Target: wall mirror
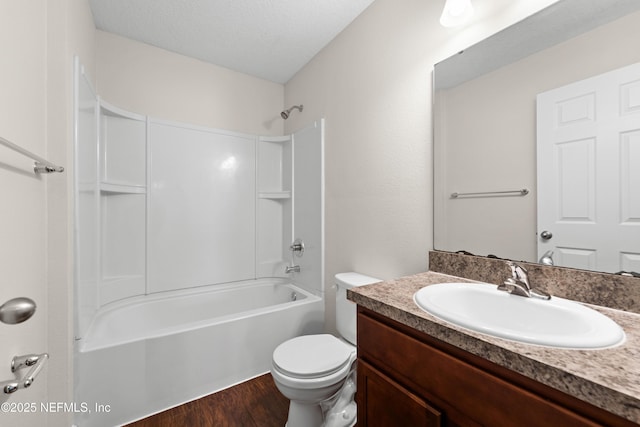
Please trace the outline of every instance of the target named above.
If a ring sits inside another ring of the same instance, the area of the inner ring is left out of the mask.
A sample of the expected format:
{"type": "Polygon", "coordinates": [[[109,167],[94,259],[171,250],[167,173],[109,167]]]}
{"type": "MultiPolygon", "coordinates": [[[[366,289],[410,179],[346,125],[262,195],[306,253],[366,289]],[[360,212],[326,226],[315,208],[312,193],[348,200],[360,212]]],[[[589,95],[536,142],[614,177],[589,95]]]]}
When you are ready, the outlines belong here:
{"type": "MultiPolygon", "coordinates": [[[[558,163],[556,158],[538,158],[539,117],[537,95],[639,63],[640,51],[637,46],[640,35],[640,3],[636,0],[560,0],[547,8],[436,65],[434,74],[434,248],[443,251],[466,251],[474,254],[534,262],[543,260],[538,250],[555,247],[543,244],[556,241],[544,238],[539,227],[538,209],[547,206],[538,199],[543,196],[539,186],[539,180],[584,182],[586,169],[594,171],[592,154],[596,148],[586,149],[565,144],[561,154],[570,167],[562,172],[548,172],[544,167],[558,163]]],[[[598,217],[601,206],[625,204],[626,216],[623,220],[631,236],[640,236],[640,215],[640,130],[626,129],[626,141],[615,141],[620,148],[614,165],[607,171],[598,166],[597,175],[620,178],[626,173],[622,189],[615,190],[625,195],[604,202],[602,192],[590,192],[594,184],[589,181],[568,197],[598,217]]],[[[552,259],[555,265],[615,273],[621,270],[640,272],[640,238],[633,238],[638,245],[618,250],[618,267],[604,267],[595,260],[604,246],[622,247],[621,239],[611,233],[580,232],[592,240],[576,249],[570,244],[553,251],[552,259]]],[[[627,84],[626,106],[631,105],[632,121],[640,129],[640,74],[634,84],[627,84]]],[[[577,120],[584,116],[594,115],[589,106],[580,106],[561,113],[577,120]]],[[[590,222],[593,218],[581,218],[582,213],[565,217],[566,222],[590,222]]]]}

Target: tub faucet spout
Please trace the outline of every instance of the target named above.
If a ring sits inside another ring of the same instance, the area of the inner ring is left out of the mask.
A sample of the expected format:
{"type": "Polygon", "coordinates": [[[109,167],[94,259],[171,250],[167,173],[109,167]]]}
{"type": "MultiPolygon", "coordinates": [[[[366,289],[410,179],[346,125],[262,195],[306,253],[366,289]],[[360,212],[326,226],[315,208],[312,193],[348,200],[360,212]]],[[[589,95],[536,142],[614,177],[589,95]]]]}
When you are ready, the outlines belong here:
{"type": "Polygon", "coordinates": [[[286,266],[285,271],[286,275],[287,274],[294,272],[300,272],[300,266],[298,265],[294,265],[292,266],[286,266]]]}

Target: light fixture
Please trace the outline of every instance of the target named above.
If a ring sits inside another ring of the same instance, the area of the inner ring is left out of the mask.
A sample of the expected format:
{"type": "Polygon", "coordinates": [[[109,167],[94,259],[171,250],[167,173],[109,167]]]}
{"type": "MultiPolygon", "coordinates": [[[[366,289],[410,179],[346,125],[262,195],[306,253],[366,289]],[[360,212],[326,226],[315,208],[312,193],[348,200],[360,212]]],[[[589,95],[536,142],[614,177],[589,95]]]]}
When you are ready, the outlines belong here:
{"type": "Polygon", "coordinates": [[[473,16],[474,10],[470,0],[446,0],[446,1],[440,20],[441,25],[445,27],[453,27],[461,25],[465,23],[473,16]]]}

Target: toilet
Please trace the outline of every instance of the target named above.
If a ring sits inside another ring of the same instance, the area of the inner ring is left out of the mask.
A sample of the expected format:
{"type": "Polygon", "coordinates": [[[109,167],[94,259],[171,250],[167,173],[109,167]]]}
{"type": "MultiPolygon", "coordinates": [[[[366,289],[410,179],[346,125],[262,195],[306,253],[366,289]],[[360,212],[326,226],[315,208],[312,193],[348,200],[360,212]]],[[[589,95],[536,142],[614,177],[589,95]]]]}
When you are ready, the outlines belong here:
{"type": "Polygon", "coordinates": [[[278,390],[290,400],[287,427],[337,427],[356,425],[356,408],[354,397],[356,386],[355,370],[356,350],[356,304],[346,299],[346,289],[378,282],[379,279],[352,272],[340,273],[335,276],[336,290],[336,325],[340,338],[327,334],[310,335],[295,337],[280,344],[273,352],[271,373],[278,390]]]}

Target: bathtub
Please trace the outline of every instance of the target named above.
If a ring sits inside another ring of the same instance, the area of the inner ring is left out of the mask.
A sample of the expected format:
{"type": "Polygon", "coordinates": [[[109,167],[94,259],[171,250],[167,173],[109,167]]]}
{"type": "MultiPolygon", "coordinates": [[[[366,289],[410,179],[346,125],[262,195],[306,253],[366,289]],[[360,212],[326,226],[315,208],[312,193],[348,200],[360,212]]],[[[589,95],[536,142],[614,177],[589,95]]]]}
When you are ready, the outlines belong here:
{"type": "Polygon", "coordinates": [[[82,427],[122,425],[223,389],[268,372],[273,351],[278,344],[295,336],[322,332],[324,319],[324,304],[322,299],[283,279],[260,279],[249,281],[137,297],[107,305],[96,315],[85,337],[76,342],[75,426],[82,427]]]}

